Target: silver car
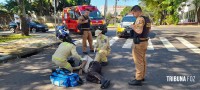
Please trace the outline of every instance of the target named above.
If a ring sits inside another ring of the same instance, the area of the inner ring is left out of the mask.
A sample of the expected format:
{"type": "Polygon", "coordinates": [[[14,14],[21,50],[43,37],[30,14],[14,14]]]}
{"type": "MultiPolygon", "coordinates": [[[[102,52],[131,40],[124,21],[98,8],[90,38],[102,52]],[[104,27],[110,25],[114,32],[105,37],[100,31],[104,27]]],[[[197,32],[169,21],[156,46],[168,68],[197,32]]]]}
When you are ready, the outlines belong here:
{"type": "Polygon", "coordinates": [[[126,15],[128,16],[124,16],[118,28],[117,29],[117,36],[119,37],[126,36],[130,37],[131,36],[133,31],[131,27],[130,29],[130,25],[134,23],[136,20],[136,18],[135,17],[131,15],[126,15]]]}

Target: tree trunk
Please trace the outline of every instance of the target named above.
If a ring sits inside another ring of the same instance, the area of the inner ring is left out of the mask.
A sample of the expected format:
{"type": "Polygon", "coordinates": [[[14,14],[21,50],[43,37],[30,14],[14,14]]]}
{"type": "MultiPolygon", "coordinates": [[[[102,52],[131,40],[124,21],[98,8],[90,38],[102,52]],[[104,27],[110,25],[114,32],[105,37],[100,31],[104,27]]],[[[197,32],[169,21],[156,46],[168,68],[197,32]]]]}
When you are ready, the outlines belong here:
{"type": "Polygon", "coordinates": [[[21,0],[20,4],[21,2],[20,8],[21,6],[20,11],[21,11],[20,16],[21,24],[20,22],[21,26],[21,29],[22,33],[20,34],[27,36],[29,36],[29,30],[28,26],[29,26],[26,19],[25,6],[24,0],[21,0]]]}
{"type": "Polygon", "coordinates": [[[41,8],[43,8],[42,4],[43,6],[42,2],[44,1],[40,0],[39,1],[39,7],[40,11],[39,9],[39,15],[42,16],[43,9],[41,8]]]}
{"type": "Polygon", "coordinates": [[[22,35],[29,36],[29,29],[28,25],[29,27],[27,20],[25,16],[21,15],[20,14],[21,21],[21,25],[22,29],[21,27],[22,33],[22,35]]]}
{"type": "Polygon", "coordinates": [[[199,6],[197,13],[197,18],[199,25],[200,23],[200,8],[199,6]]]}
{"type": "Polygon", "coordinates": [[[164,16],[163,11],[159,13],[161,14],[160,21],[160,25],[163,25],[164,16]]]}

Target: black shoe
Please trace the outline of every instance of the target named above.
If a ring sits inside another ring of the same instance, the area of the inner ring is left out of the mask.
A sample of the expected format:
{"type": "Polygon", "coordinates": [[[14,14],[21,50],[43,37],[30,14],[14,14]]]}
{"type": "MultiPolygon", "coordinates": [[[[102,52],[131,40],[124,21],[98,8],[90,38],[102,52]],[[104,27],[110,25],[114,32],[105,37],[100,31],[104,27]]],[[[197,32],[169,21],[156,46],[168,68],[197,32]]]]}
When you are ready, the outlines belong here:
{"type": "Polygon", "coordinates": [[[88,53],[87,52],[83,52],[83,54],[87,55],[88,53]]]}
{"type": "Polygon", "coordinates": [[[129,85],[142,86],[142,81],[140,80],[132,80],[128,82],[129,85]]]}
{"type": "Polygon", "coordinates": [[[91,53],[94,53],[94,50],[90,50],[91,53]]]}
{"type": "Polygon", "coordinates": [[[102,82],[101,85],[101,89],[105,89],[109,87],[110,83],[110,80],[106,80],[102,82]]]}

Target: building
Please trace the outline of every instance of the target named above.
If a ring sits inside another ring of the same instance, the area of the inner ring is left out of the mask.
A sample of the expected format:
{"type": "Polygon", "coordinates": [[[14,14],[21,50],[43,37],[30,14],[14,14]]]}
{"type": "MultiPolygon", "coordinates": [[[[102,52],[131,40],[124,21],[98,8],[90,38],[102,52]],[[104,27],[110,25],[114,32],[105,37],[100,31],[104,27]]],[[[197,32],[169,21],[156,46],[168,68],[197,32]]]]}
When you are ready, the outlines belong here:
{"type": "MultiPolygon", "coordinates": [[[[107,9],[107,15],[109,13],[114,14],[115,10],[115,6],[108,6],[107,9]]],[[[116,9],[117,15],[120,15],[120,12],[124,10],[123,9],[127,6],[117,6],[116,9]]],[[[100,9],[99,9],[103,16],[104,14],[104,6],[101,6],[100,9]]]]}
{"type": "Polygon", "coordinates": [[[183,23],[193,23],[197,22],[197,15],[195,13],[195,5],[193,4],[193,0],[187,0],[187,2],[184,2],[180,5],[179,10],[179,15],[180,21],[178,22],[183,23]]]}

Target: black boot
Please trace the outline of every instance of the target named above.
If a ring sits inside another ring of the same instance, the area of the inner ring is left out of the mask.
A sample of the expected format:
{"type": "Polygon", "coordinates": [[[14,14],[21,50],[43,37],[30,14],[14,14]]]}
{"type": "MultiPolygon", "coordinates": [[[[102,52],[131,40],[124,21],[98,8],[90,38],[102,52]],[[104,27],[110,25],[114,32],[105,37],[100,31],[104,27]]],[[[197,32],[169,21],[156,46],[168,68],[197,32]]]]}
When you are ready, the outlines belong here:
{"type": "Polygon", "coordinates": [[[101,83],[101,88],[104,89],[108,88],[110,84],[110,80],[106,80],[102,82],[101,83]]]}
{"type": "Polygon", "coordinates": [[[142,80],[138,80],[134,79],[136,80],[132,80],[128,82],[129,85],[142,86],[142,80]]]}

